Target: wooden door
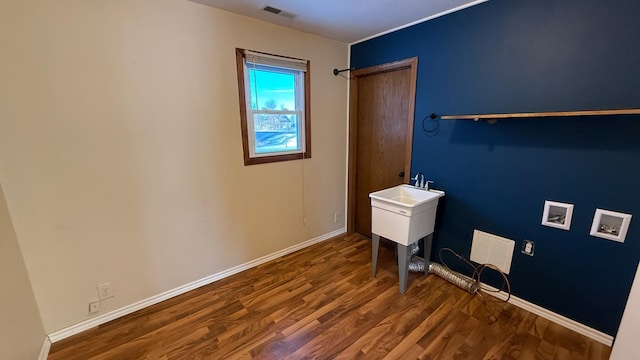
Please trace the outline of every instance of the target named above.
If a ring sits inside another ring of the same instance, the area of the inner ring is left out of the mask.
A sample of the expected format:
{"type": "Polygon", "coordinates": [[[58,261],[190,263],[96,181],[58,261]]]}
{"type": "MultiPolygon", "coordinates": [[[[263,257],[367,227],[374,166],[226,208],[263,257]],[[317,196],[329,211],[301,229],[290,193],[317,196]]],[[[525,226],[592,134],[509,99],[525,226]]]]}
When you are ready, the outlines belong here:
{"type": "Polygon", "coordinates": [[[407,182],[409,178],[414,110],[417,58],[400,61],[359,70],[352,72],[350,99],[350,169],[349,173],[350,229],[366,236],[371,236],[371,213],[369,193],[407,182]]]}

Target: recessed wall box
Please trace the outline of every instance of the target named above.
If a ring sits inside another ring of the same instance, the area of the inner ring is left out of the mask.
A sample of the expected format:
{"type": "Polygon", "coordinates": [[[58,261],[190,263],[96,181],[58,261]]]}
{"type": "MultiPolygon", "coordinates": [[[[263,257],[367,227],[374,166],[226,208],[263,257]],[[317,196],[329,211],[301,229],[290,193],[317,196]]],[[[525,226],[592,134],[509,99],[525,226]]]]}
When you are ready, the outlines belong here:
{"type": "Polygon", "coordinates": [[[590,235],[602,238],[619,242],[624,242],[625,240],[632,215],[600,209],[596,209],[590,233],[590,235]]]}
{"type": "Polygon", "coordinates": [[[569,230],[571,224],[572,216],[574,205],[572,204],[550,201],[545,201],[544,209],[542,219],[542,225],[553,227],[565,230],[569,230]]]}

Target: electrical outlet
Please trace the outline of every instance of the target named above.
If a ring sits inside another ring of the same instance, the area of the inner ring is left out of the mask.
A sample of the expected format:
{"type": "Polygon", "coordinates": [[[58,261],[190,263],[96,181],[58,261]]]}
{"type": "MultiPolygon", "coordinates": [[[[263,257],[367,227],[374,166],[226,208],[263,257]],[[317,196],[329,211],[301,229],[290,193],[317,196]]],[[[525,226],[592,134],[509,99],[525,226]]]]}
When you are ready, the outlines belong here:
{"type": "Polygon", "coordinates": [[[98,301],[94,301],[89,303],[89,313],[92,314],[98,313],[100,310],[100,302],[98,301]]]}
{"type": "Polygon", "coordinates": [[[102,300],[113,297],[114,296],[112,286],[111,288],[111,283],[105,283],[97,286],[98,296],[99,299],[102,300]]]}
{"type": "Polygon", "coordinates": [[[342,214],[340,211],[336,211],[338,212],[334,212],[334,223],[339,223],[341,222],[342,214]]]}
{"type": "Polygon", "coordinates": [[[529,256],[533,256],[534,254],[534,249],[535,245],[534,241],[528,240],[524,240],[523,245],[521,252],[522,253],[529,256]]]}

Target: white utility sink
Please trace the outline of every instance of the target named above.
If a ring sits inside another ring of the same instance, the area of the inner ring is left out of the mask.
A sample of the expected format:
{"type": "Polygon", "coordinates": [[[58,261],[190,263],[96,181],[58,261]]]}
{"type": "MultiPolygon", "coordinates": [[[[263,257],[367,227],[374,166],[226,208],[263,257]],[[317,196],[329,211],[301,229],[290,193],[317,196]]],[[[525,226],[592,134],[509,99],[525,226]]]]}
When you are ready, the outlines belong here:
{"type": "Polygon", "coordinates": [[[432,233],[434,228],[436,210],[439,198],[445,195],[443,191],[418,189],[410,185],[399,185],[394,187],[370,193],[372,212],[372,233],[406,246],[432,233]]]}
{"type": "Polygon", "coordinates": [[[370,193],[372,212],[372,278],[376,273],[377,258],[380,236],[395,242],[397,247],[400,293],[405,293],[407,285],[408,267],[411,256],[409,245],[424,238],[425,264],[425,275],[427,271],[435,222],[435,217],[439,198],[445,196],[444,192],[436,190],[426,190],[417,188],[410,185],[401,185],[394,187],[370,193]]]}

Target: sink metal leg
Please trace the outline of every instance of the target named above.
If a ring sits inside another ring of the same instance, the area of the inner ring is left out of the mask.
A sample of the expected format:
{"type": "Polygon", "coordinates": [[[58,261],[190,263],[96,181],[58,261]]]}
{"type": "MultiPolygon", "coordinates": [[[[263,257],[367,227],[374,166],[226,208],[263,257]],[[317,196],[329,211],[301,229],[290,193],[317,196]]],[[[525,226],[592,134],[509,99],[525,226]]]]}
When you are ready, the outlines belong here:
{"type": "Polygon", "coordinates": [[[432,248],[433,233],[432,233],[423,238],[423,244],[424,254],[423,254],[425,262],[424,271],[424,275],[428,274],[430,261],[430,256],[432,248]]]}
{"type": "Polygon", "coordinates": [[[403,294],[405,293],[407,286],[408,270],[408,265],[410,261],[411,253],[410,247],[403,245],[398,243],[397,246],[399,263],[398,264],[399,277],[400,293],[403,294]]]}
{"type": "Polygon", "coordinates": [[[372,234],[372,269],[371,276],[374,277],[376,276],[377,259],[378,255],[380,237],[378,236],[380,235],[372,234]]]}
{"type": "MultiPolygon", "coordinates": [[[[396,259],[398,264],[399,280],[400,293],[403,294],[406,292],[408,279],[409,265],[412,256],[411,247],[396,243],[396,259]]],[[[376,234],[372,234],[372,263],[371,276],[376,277],[378,252],[379,248],[380,236],[376,234]]],[[[430,234],[422,239],[423,243],[425,263],[424,273],[428,275],[428,270],[430,261],[430,257],[432,246],[432,242],[433,234],[430,234]]]]}

